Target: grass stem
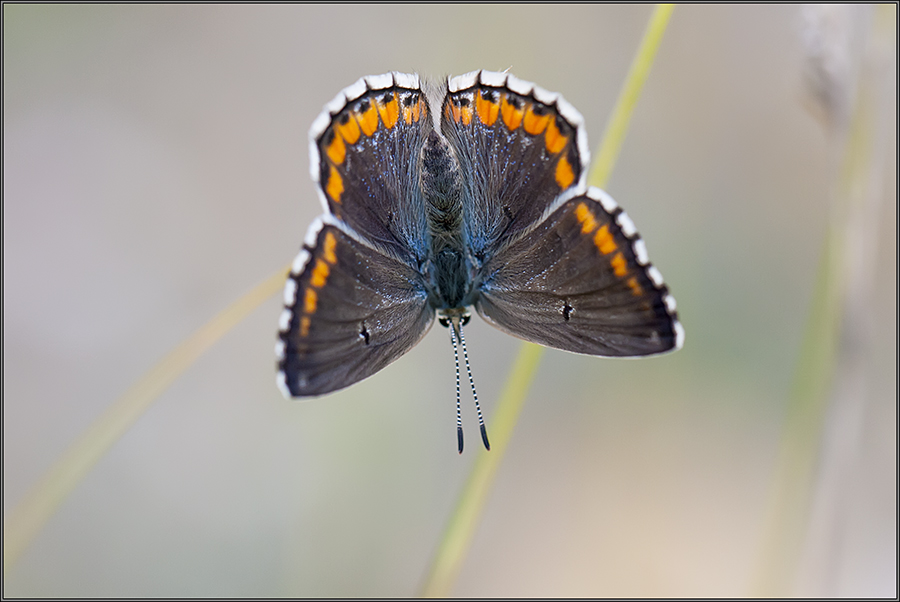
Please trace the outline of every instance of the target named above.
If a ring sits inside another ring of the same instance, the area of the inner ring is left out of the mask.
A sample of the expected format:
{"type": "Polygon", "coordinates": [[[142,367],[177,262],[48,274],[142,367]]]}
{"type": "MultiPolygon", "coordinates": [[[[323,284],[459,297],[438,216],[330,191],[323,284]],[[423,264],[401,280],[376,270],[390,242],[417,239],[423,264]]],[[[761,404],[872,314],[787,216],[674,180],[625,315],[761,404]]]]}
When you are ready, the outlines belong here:
{"type": "MultiPolygon", "coordinates": [[[[470,546],[497,471],[509,442],[543,352],[543,347],[529,343],[523,343],[501,394],[496,411],[490,421],[492,442],[492,450],[488,453],[480,453],[439,543],[422,591],[422,597],[451,597],[454,583],[470,546]]],[[[608,123],[588,180],[591,185],[605,186],[618,156],[634,109],[674,7],[673,5],[656,5],[636,55],[608,123]]]]}
{"type": "Polygon", "coordinates": [[[283,287],[289,268],[285,267],[226,308],[185,340],[148,371],[102,414],[66,451],[55,464],[4,520],[3,548],[4,576],[15,563],[30,543],[82,479],[164,391],[207,350],[261,304],[283,287]]]}

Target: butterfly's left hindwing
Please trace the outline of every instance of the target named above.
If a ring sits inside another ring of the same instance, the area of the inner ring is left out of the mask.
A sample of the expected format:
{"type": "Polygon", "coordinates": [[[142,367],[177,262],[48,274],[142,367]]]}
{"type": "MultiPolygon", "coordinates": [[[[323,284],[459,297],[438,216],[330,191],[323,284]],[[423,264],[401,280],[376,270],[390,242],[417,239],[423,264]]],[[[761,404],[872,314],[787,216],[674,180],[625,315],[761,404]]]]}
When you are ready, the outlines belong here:
{"type": "Polygon", "coordinates": [[[589,156],[581,115],[559,95],[505,73],[480,71],[449,79],[447,94],[441,109],[441,131],[454,151],[464,176],[462,209],[464,238],[472,257],[478,262],[490,257],[502,246],[514,240],[540,220],[548,208],[563,194],[583,188],[589,156]]]}
{"type": "Polygon", "coordinates": [[[408,266],[363,244],[335,225],[319,222],[311,226],[308,244],[297,258],[285,292],[285,309],[282,314],[277,352],[279,359],[279,382],[286,396],[295,397],[323,394],[346,387],[373,374],[413,347],[427,331],[433,321],[434,311],[429,307],[421,276],[408,266]]]}
{"type": "Polygon", "coordinates": [[[587,193],[564,202],[525,236],[490,258],[478,275],[479,297],[475,307],[485,319],[506,332],[529,341],[556,348],[583,354],[622,357],[652,355],[680,348],[684,332],[677,320],[674,300],[669,294],[658,271],[649,264],[644,246],[627,216],[606,193],[592,187],[587,193]]]}

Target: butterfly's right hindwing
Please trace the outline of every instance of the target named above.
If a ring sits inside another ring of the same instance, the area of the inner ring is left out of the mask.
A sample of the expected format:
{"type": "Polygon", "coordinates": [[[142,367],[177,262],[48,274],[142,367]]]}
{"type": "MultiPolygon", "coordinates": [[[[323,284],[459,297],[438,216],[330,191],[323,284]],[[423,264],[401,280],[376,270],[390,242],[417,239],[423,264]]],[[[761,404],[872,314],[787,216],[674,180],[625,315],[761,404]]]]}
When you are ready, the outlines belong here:
{"type": "Polygon", "coordinates": [[[433,126],[426,97],[420,86],[418,76],[397,73],[362,78],[337,96],[314,123],[310,131],[311,169],[326,211],[344,222],[369,244],[415,267],[425,259],[428,251],[428,236],[425,205],[420,188],[420,158],[422,146],[433,126]]]}

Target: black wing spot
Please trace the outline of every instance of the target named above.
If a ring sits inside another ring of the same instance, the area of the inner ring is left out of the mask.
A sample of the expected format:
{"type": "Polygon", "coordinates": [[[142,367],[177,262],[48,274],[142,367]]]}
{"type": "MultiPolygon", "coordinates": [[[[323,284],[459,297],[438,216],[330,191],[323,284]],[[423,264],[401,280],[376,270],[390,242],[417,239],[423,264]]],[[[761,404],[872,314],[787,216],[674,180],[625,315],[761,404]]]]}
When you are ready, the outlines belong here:
{"type": "Polygon", "coordinates": [[[413,93],[404,98],[403,103],[405,107],[410,107],[414,102],[418,100],[418,94],[413,93]]]}
{"type": "Polygon", "coordinates": [[[370,345],[370,335],[364,323],[361,324],[360,336],[364,341],[366,345],[370,345]]]}
{"type": "Polygon", "coordinates": [[[565,321],[568,322],[572,313],[575,309],[566,301],[563,308],[562,308],[561,312],[565,321]]]}
{"type": "Polygon", "coordinates": [[[359,112],[366,113],[364,112],[368,111],[371,105],[368,99],[363,99],[359,104],[359,112]]]}
{"type": "MultiPolygon", "coordinates": [[[[567,158],[569,163],[573,168],[574,175],[577,182],[580,177],[581,169],[580,157],[576,146],[578,145],[570,145],[567,153],[568,157],[567,158]]],[[[616,211],[621,212],[620,207],[616,211]]]]}
{"type": "Polygon", "coordinates": [[[494,104],[497,100],[497,94],[494,90],[482,89],[481,94],[482,98],[486,101],[494,104]]]}
{"type": "Polygon", "coordinates": [[[342,125],[346,125],[349,122],[350,118],[349,114],[345,113],[343,113],[339,118],[339,120],[342,125]]]}
{"type": "Polygon", "coordinates": [[[509,207],[510,206],[504,205],[502,209],[503,212],[506,218],[510,221],[512,221],[514,216],[512,212],[509,207]]]}
{"type": "Polygon", "coordinates": [[[388,92],[383,95],[381,100],[383,104],[387,104],[393,100],[393,94],[392,92],[388,92]]]}
{"type": "Polygon", "coordinates": [[[508,104],[514,108],[512,109],[519,110],[522,106],[522,101],[517,97],[509,94],[507,100],[508,104]]]}
{"type": "Polygon", "coordinates": [[[540,116],[544,115],[547,111],[547,107],[537,103],[535,103],[532,110],[535,115],[540,116]]]}

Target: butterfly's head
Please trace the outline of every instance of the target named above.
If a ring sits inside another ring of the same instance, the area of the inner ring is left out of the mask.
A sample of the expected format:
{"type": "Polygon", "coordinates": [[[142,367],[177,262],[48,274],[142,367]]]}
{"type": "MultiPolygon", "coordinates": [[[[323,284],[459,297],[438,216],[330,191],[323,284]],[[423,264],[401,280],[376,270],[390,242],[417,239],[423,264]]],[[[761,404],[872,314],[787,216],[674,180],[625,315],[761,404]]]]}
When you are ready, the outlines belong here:
{"type": "Polygon", "coordinates": [[[448,328],[452,323],[455,324],[457,323],[463,326],[467,325],[471,318],[470,312],[464,307],[457,307],[459,308],[445,309],[438,310],[438,321],[443,327],[448,328]]]}

